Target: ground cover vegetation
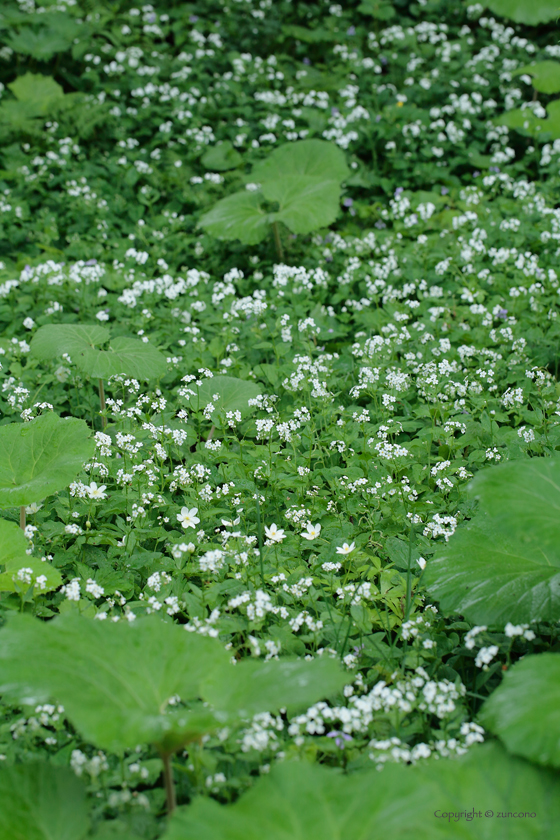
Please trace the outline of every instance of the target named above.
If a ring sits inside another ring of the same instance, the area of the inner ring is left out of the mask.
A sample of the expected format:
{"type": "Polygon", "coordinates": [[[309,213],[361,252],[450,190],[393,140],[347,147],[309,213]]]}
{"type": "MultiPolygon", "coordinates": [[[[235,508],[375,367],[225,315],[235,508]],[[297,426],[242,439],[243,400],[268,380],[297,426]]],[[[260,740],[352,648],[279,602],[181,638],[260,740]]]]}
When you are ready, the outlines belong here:
{"type": "Polygon", "coordinates": [[[560,50],[554,1],[492,0],[488,6],[456,0],[367,0],[341,3],[258,0],[207,0],[136,6],[123,0],[5,0],[0,15],[0,840],[305,838],[376,837],[555,838],[559,804],[560,430],[559,240],[560,50]]]}

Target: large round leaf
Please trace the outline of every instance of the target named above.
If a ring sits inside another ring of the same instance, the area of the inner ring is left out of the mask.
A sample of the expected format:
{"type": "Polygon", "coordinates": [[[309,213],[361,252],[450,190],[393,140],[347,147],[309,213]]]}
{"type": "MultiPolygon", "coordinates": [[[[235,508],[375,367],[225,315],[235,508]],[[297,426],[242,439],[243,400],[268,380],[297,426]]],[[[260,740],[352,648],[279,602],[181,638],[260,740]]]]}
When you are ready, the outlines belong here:
{"type": "Polygon", "coordinates": [[[262,393],[260,386],[253,382],[223,375],[218,375],[204,380],[201,385],[192,387],[195,394],[188,397],[188,402],[193,410],[202,410],[210,403],[214,403],[217,412],[239,411],[244,416],[256,409],[248,404],[249,399],[254,399],[262,393]]]}
{"type": "Polygon", "coordinates": [[[511,76],[517,76],[522,74],[526,74],[532,77],[534,87],[537,91],[549,94],[559,92],[560,90],[560,62],[550,60],[546,60],[534,64],[522,66],[513,72],[511,76]]]}
{"type": "Polygon", "coordinates": [[[343,151],[336,145],[324,140],[311,139],[288,143],[277,148],[265,160],[258,163],[254,166],[250,176],[251,180],[263,184],[278,181],[285,177],[299,177],[302,181],[308,178],[315,178],[325,181],[332,181],[339,184],[350,174],[343,151]]]}
{"type": "Polygon", "coordinates": [[[204,228],[212,235],[219,239],[230,240],[238,239],[244,243],[250,245],[259,243],[268,235],[271,215],[262,208],[263,198],[262,193],[243,190],[225,198],[217,202],[212,209],[201,217],[199,225],[204,228]]]}
{"type": "Polygon", "coordinates": [[[485,703],[481,713],[481,719],[485,726],[500,737],[511,752],[545,765],[560,767],[560,653],[544,653],[526,657],[511,668],[504,676],[504,680],[485,703]]]}
{"type": "Polygon", "coordinates": [[[84,421],[72,418],[61,418],[50,412],[27,423],[15,423],[0,427],[0,508],[26,505],[37,502],[64,488],[72,481],[88,459],[93,455],[95,443],[90,437],[90,430],[84,421]]]}
{"type": "Polygon", "coordinates": [[[31,762],[8,766],[0,763],[0,840],[82,840],[90,830],[85,788],[83,784],[70,769],[39,762],[31,762]]]}
{"type": "Polygon", "coordinates": [[[49,324],[40,328],[32,339],[30,347],[31,354],[40,359],[49,360],[67,353],[80,370],[96,379],[106,379],[111,376],[121,374],[141,380],[148,380],[162,376],[166,372],[167,364],[164,356],[150,344],[134,338],[117,337],[112,340],[107,351],[97,347],[109,340],[109,332],[106,328],[95,325],[49,324]]]}
{"type": "Polygon", "coordinates": [[[339,212],[340,185],[337,181],[323,179],[319,177],[304,177],[297,175],[286,175],[274,181],[263,183],[261,189],[266,199],[279,202],[280,208],[278,212],[273,214],[274,220],[279,221],[286,225],[292,232],[303,235],[322,227],[326,227],[334,222],[339,212]]]}
{"type": "Polygon", "coordinates": [[[559,17],[559,6],[557,0],[486,0],[486,6],[495,14],[501,15],[518,23],[533,25],[537,25],[551,21],[559,17]]]}
{"type": "Polygon", "coordinates": [[[269,775],[260,778],[252,789],[233,805],[224,806],[207,797],[197,799],[188,807],[179,809],[172,817],[162,840],[302,840],[354,838],[373,840],[389,837],[399,840],[452,840],[494,840],[506,837],[510,840],[556,840],[560,808],[560,783],[556,776],[509,755],[495,743],[472,748],[462,759],[443,759],[421,766],[388,765],[380,772],[373,770],[342,775],[340,771],[302,762],[288,762],[274,766],[269,775]],[[503,812],[516,814],[503,822],[498,815],[503,812]],[[462,817],[448,819],[449,812],[462,817]],[[535,816],[520,817],[527,813],[535,816]]]}

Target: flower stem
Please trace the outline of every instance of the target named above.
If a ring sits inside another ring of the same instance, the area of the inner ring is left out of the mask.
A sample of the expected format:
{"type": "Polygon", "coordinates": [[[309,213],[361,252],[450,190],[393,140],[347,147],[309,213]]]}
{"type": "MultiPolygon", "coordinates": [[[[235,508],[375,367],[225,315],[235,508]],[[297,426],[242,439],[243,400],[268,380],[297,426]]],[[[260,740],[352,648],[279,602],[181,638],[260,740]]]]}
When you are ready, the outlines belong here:
{"type": "Polygon", "coordinates": [[[20,528],[25,531],[26,523],[26,511],[25,506],[20,506],[20,516],[19,520],[20,528]]]}
{"type": "Polygon", "coordinates": [[[175,809],[177,805],[175,787],[171,762],[171,754],[167,753],[165,754],[161,754],[163,764],[164,778],[164,782],[166,797],[166,801],[168,814],[171,814],[175,809]]]}
{"type": "Polygon", "coordinates": [[[284,260],[284,252],[279,231],[278,224],[275,220],[272,224],[274,242],[278,259],[283,262],[284,260]]]}
{"type": "Polygon", "coordinates": [[[102,416],[102,429],[105,429],[107,425],[107,419],[104,414],[106,407],[103,380],[99,378],[98,382],[100,403],[101,410],[102,416]]]}

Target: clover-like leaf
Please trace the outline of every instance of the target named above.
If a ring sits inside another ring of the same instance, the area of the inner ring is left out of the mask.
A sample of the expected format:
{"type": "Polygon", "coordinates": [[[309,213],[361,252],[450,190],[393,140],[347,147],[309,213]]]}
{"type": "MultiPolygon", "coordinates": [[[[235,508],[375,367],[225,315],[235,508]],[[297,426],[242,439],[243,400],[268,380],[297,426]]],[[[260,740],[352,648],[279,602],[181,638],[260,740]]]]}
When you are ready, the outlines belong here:
{"type": "Polygon", "coordinates": [[[386,765],[381,773],[374,770],[346,775],[337,770],[302,762],[287,762],[276,765],[233,805],[223,806],[208,797],[198,797],[190,806],[181,808],[172,816],[162,840],[263,840],[316,840],[339,840],[344,837],[377,840],[382,837],[422,840],[458,838],[462,840],[492,840],[504,836],[496,821],[500,812],[529,813],[532,817],[508,820],[508,839],[513,840],[554,840],[557,835],[557,822],[560,817],[560,783],[556,776],[509,755],[496,743],[473,747],[462,759],[444,759],[422,766],[386,765]],[[470,812],[471,816],[450,823],[444,813],[470,812]]]}
{"type": "Polygon", "coordinates": [[[471,493],[479,498],[481,513],[453,535],[446,546],[430,560],[424,574],[424,580],[432,596],[439,600],[443,610],[461,613],[474,622],[503,627],[507,622],[556,621],[560,616],[560,458],[534,458],[521,461],[514,461],[480,472],[470,486],[471,493]]]}
{"type": "Polygon", "coordinates": [[[61,418],[50,412],[26,423],[14,423],[0,427],[0,508],[29,505],[63,489],[73,480],[84,464],[93,455],[95,444],[85,421],[72,418],[61,418]]]}
{"type": "Polygon", "coordinates": [[[548,22],[558,18],[560,10],[558,0],[486,0],[487,7],[494,13],[510,19],[518,23],[532,25],[536,26],[540,24],[548,22]]]}
{"type": "Polygon", "coordinates": [[[233,411],[239,411],[244,417],[256,409],[249,405],[249,400],[254,399],[263,393],[260,386],[254,382],[224,375],[218,375],[213,377],[203,380],[200,386],[192,385],[187,386],[194,391],[194,395],[189,395],[187,399],[189,404],[193,410],[202,410],[208,403],[214,403],[217,412],[223,413],[233,411]]]}
{"type": "Polygon", "coordinates": [[[533,86],[537,91],[549,94],[559,92],[560,90],[560,62],[549,60],[540,62],[529,65],[525,65],[512,72],[511,76],[516,76],[524,74],[531,76],[533,81],[533,86]]]}
{"type": "Polygon", "coordinates": [[[496,689],[485,703],[481,712],[481,720],[486,727],[500,737],[510,752],[544,765],[560,767],[560,653],[543,653],[525,657],[505,673],[502,684],[496,689]]]}
{"type": "Polygon", "coordinates": [[[142,380],[149,380],[162,376],[167,368],[165,357],[153,346],[138,339],[119,336],[112,339],[107,351],[97,347],[109,340],[109,332],[106,328],[95,325],[50,324],[43,326],[37,331],[30,344],[30,352],[36,359],[49,360],[66,353],[81,371],[96,379],[106,379],[114,375],[122,374],[142,380]]]}
{"type": "Polygon", "coordinates": [[[13,765],[0,764],[0,840],[82,840],[89,831],[89,821],[85,787],[70,769],[39,762],[30,762],[13,765]]]}

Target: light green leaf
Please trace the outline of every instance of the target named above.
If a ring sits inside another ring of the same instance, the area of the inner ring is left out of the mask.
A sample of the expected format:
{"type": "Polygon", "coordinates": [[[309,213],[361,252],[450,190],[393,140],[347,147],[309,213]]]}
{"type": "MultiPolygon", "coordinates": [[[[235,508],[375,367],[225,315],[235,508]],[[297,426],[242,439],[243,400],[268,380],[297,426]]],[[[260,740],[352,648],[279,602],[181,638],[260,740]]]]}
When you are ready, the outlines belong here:
{"type": "Polygon", "coordinates": [[[14,523],[4,520],[0,520],[0,564],[7,564],[30,558],[25,552],[29,547],[29,543],[21,528],[14,523]]]}
{"type": "Polygon", "coordinates": [[[112,340],[108,350],[98,349],[97,345],[104,343],[109,340],[109,332],[106,328],[95,325],[49,324],[39,328],[30,344],[30,353],[40,360],[50,360],[66,352],[81,371],[96,379],[107,379],[111,376],[121,374],[143,380],[161,377],[167,371],[167,364],[164,356],[153,346],[138,339],[118,336],[112,340]]]}
{"type": "Polygon", "coordinates": [[[261,161],[254,166],[250,177],[251,181],[262,183],[276,181],[288,176],[295,176],[304,179],[309,178],[335,182],[339,184],[350,174],[343,151],[336,145],[327,141],[311,139],[298,141],[285,144],[274,150],[265,160],[261,161]]]}
{"type": "Polygon", "coordinates": [[[41,74],[28,73],[18,76],[14,82],[7,85],[19,102],[27,103],[31,103],[39,108],[40,113],[47,114],[52,103],[60,99],[64,96],[64,89],[51,77],[45,76],[41,74]]]}
{"type": "Polygon", "coordinates": [[[12,766],[0,765],[0,840],[82,840],[89,831],[89,820],[84,786],[71,770],[39,762],[31,762],[12,766]]]}
{"type": "Polygon", "coordinates": [[[453,613],[459,613],[475,623],[502,628],[509,621],[516,623],[528,623],[536,620],[555,621],[560,617],[560,557],[558,552],[544,554],[537,546],[530,548],[506,537],[488,527],[476,527],[483,521],[476,518],[468,526],[457,531],[446,546],[429,561],[424,573],[424,581],[432,597],[439,601],[442,611],[453,613]]]}
{"type": "Polygon", "coordinates": [[[254,399],[262,393],[261,387],[253,382],[223,375],[218,375],[211,378],[205,379],[199,387],[195,385],[189,386],[196,394],[188,397],[188,402],[193,410],[202,410],[208,403],[213,402],[216,407],[216,412],[240,411],[243,417],[257,409],[248,404],[249,399],[254,399]],[[217,400],[213,399],[215,395],[219,396],[217,400]]]}
{"type": "Polygon", "coordinates": [[[50,412],[27,423],[15,423],[0,427],[0,508],[28,505],[63,489],[73,480],[84,464],[93,454],[95,446],[88,427],[84,421],[72,418],[61,418],[50,412]]]}
{"type": "Polygon", "coordinates": [[[31,27],[23,27],[20,32],[12,34],[6,41],[7,45],[17,53],[31,56],[38,60],[47,61],[56,54],[68,50],[72,44],[72,40],[54,29],[48,28],[42,28],[35,32],[31,27]]]}
{"type": "Polygon", "coordinates": [[[209,148],[202,157],[202,163],[208,170],[217,171],[225,171],[233,169],[241,165],[243,159],[235,149],[230,141],[222,141],[209,148]]]}
{"type": "Polygon", "coordinates": [[[517,109],[507,112],[494,121],[496,125],[504,125],[534,137],[544,137],[544,135],[549,135],[551,139],[560,139],[560,100],[554,100],[546,105],[548,117],[544,119],[537,118],[530,109],[517,109]]]}
{"type": "Polygon", "coordinates": [[[396,12],[391,3],[386,0],[363,0],[358,7],[358,11],[362,12],[363,14],[370,15],[375,18],[381,20],[389,20],[395,16],[396,12]]]}
{"type": "Polygon", "coordinates": [[[560,653],[543,653],[526,657],[506,672],[502,683],[485,703],[481,712],[481,723],[502,739],[509,751],[541,764],[560,767],[560,653]]]}
{"type": "Polygon", "coordinates": [[[199,225],[217,238],[227,240],[239,239],[242,243],[251,245],[259,243],[269,234],[270,214],[262,209],[263,197],[261,192],[244,190],[233,194],[217,202],[212,209],[203,215],[199,221],[199,225]]]}
{"type": "Polygon", "coordinates": [[[432,596],[439,600],[444,611],[459,612],[474,622],[503,627],[508,622],[556,621],[560,616],[560,458],[534,458],[521,461],[512,461],[480,472],[469,486],[470,493],[479,498],[481,513],[454,534],[447,545],[429,561],[424,574],[424,580],[432,596]]]}
{"type": "Polygon", "coordinates": [[[62,583],[62,577],[59,571],[48,562],[27,556],[26,558],[9,562],[4,573],[0,574],[0,591],[21,592],[27,592],[33,586],[33,593],[35,597],[58,588],[62,583]]]}
{"type": "Polygon", "coordinates": [[[560,15],[560,5],[558,0],[486,0],[486,6],[495,14],[503,16],[519,23],[537,26],[542,23],[546,23],[555,19],[560,15]]]}
{"type": "Polygon", "coordinates": [[[239,663],[235,668],[213,672],[202,686],[204,697],[217,709],[238,710],[241,715],[249,717],[258,712],[287,707],[290,711],[309,706],[318,700],[338,693],[348,681],[348,674],[341,669],[339,662],[331,659],[318,659],[311,661],[270,661],[246,660],[239,663]]]}
{"type": "Polygon", "coordinates": [[[554,775],[508,755],[496,743],[473,747],[462,759],[443,759],[419,766],[388,765],[380,772],[374,770],[343,775],[340,771],[302,762],[287,762],[276,765],[233,805],[224,806],[207,797],[195,799],[189,807],[179,809],[172,817],[162,840],[315,840],[339,840],[343,838],[409,840],[451,840],[494,840],[505,837],[497,816],[500,812],[535,813],[535,818],[507,819],[507,840],[555,840],[560,812],[560,783],[554,775]],[[480,816],[451,822],[441,814],[475,811],[480,816]]]}
{"type": "Polygon", "coordinates": [[[33,703],[49,697],[63,704],[69,719],[79,730],[84,738],[100,748],[118,752],[142,743],[155,743],[170,751],[216,726],[218,721],[206,710],[196,707],[192,713],[167,707],[171,698],[178,694],[184,701],[199,697],[199,684],[215,666],[231,667],[228,653],[217,640],[186,632],[183,628],[151,616],[117,623],[96,621],[74,614],[65,614],[45,623],[26,615],[13,615],[0,633],[0,690],[33,703]]]}
{"type": "Polygon", "coordinates": [[[274,220],[281,222],[287,226],[293,233],[304,235],[319,228],[328,226],[334,222],[339,212],[340,185],[335,181],[326,181],[320,178],[306,177],[302,183],[302,176],[294,175],[290,176],[286,175],[280,179],[262,184],[261,190],[266,199],[270,201],[278,201],[280,205],[280,210],[274,214],[274,220]]]}
{"type": "Polygon", "coordinates": [[[512,72],[511,76],[518,76],[523,74],[530,75],[533,80],[533,85],[537,91],[549,94],[559,92],[560,90],[560,62],[550,60],[546,60],[541,62],[529,65],[525,65],[512,72]]]}

